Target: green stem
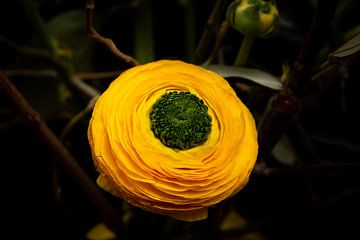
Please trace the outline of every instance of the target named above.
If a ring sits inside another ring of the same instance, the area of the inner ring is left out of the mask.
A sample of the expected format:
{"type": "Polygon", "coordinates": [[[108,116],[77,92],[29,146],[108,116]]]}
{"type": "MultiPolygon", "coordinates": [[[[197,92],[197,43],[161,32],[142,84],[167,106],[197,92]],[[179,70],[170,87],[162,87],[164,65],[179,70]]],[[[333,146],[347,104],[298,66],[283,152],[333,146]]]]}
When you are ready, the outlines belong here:
{"type": "Polygon", "coordinates": [[[153,27],[152,4],[152,0],[147,0],[149,1],[144,1],[136,8],[134,20],[135,25],[134,30],[134,54],[136,59],[141,63],[147,63],[152,61],[155,59],[154,46],[153,27]]]}
{"type": "Polygon", "coordinates": [[[187,0],[184,8],[185,14],[185,27],[186,35],[187,37],[185,38],[186,54],[189,59],[194,51],[196,43],[196,27],[195,23],[196,19],[196,5],[195,7],[196,1],[192,0],[187,0]]]}
{"type": "Polygon", "coordinates": [[[246,35],[245,34],[239,51],[237,55],[236,59],[234,63],[234,66],[245,66],[249,55],[253,44],[254,38],[254,36],[249,34],[246,35]]]}

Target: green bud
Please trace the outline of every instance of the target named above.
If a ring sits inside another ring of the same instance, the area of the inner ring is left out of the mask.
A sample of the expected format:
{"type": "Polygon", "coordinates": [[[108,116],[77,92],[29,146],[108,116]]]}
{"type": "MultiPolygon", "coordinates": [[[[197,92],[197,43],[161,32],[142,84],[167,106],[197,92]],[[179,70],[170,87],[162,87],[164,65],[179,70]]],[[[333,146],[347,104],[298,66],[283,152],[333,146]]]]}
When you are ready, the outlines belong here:
{"type": "Polygon", "coordinates": [[[271,36],[275,31],[277,29],[279,16],[277,8],[273,1],[255,0],[236,0],[230,4],[227,10],[226,17],[231,27],[239,31],[245,35],[251,35],[264,38],[271,36]]]}

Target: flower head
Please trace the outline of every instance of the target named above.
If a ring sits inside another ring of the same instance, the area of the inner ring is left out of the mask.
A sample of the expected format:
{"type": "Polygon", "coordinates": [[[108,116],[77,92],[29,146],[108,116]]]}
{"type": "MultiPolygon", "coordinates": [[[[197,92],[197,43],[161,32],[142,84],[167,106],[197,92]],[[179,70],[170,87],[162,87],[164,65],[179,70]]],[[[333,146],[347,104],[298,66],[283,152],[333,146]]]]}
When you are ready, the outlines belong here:
{"type": "Polygon", "coordinates": [[[88,130],[88,136],[96,169],[100,174],[97,181],[102,188],[136,206],[152,212],[170,216],[177,219],[189,221],[201,220],[207,217],[207,208],[237,193],[247,182],[256,160],[258,147],[257,140],[257,133],[253,117],[245,105],[240,101],[227,81],[217,74],[201,67],[179,61],[167,60],[166,59],[131,68],[120,75],[101,96],[95,106],[88,130]]]}

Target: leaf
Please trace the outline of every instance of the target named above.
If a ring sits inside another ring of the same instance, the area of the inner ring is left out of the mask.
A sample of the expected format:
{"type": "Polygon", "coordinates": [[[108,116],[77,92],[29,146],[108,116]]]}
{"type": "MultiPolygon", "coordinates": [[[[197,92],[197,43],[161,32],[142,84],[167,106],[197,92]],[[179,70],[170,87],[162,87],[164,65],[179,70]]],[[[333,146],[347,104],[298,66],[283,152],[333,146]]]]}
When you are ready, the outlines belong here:
{"type": "Polygon", "coordinates": [[[203,66],[206,68],[215,72],[216,72],[225,78],[230,77],[238,77],[246,79],[251,81],[255,83],[271,89],[278,90],[282,89],[282,84],[280,80],[272,75],[264,71],[258,69],[248,68],[230,66],[218,65],[210,65],[206,66],[203,66]]]}
{"type": "MultiPolygon", "coordinates": [[[[236,212],[234,211],[230,211],[225,218],[220,227],[221,231],[229,231],[237,229],[240,229],[247,226],[249,224],[248,220],[241,216],[236,212]]],[[[254,232],[249,232],[245,234],[243,234],[237,237],[232,238],[230,239],[239,240],[265,240],[265,237],[258,231],[252,231],[254,232]]]]}
{"type": "Polygon", "coordinates": [[[360,33],[358,33],[358,34],[343,45],[332,53],[329,54],[330,57],[334,58],[342,58],[347,57],[351,55],[353,55],[359,52],[360,50],[360,33]]]}
{"type": "Polygon", "coordinates": [[[272,152],[273,155],[277,160],[283,164],[288,165],[294,165],[297,161],[298,157],[295,150],[290,141],[287,135],[284,135],[280,140],[275,146],[272,152]]]}
{"type": "Polygon", "coordinates": [[[68,48],[72,53],[74,58],[75,68],[79,71],[87,71],[91,70],[91,56],[93,51],[94,45],[94,41],[88,35],[86,31],[86,18],[85,11],[81,10],[71,10],[62,13],[54,17],[48,21],[46,26],[47,30],[60,44],[64,49],[68,48]]]}

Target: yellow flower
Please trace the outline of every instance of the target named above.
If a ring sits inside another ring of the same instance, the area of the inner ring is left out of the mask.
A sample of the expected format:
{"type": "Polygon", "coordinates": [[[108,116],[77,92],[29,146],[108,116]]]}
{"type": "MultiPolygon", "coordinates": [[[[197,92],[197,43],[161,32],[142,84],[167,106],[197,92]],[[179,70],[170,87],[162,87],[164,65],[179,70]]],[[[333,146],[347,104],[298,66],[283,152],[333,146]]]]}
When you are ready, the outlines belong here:
{"type": "Polygon", "coordinates": [[[255,122],[247,107],[240,101],[227,81],[217,74],[201,67],[179,61],[169,60],[161,60],[132,68],[122,73],[100,97],[95,106],[88,130],[88,136],[96,169],[100,173],[97,182],[102,188],[136,206],[148,211],[169,216],[180,220],[193,221],[207,218],[207,208],[237,193],[247,182],[256,160],[258,148],[255,122]]]}

